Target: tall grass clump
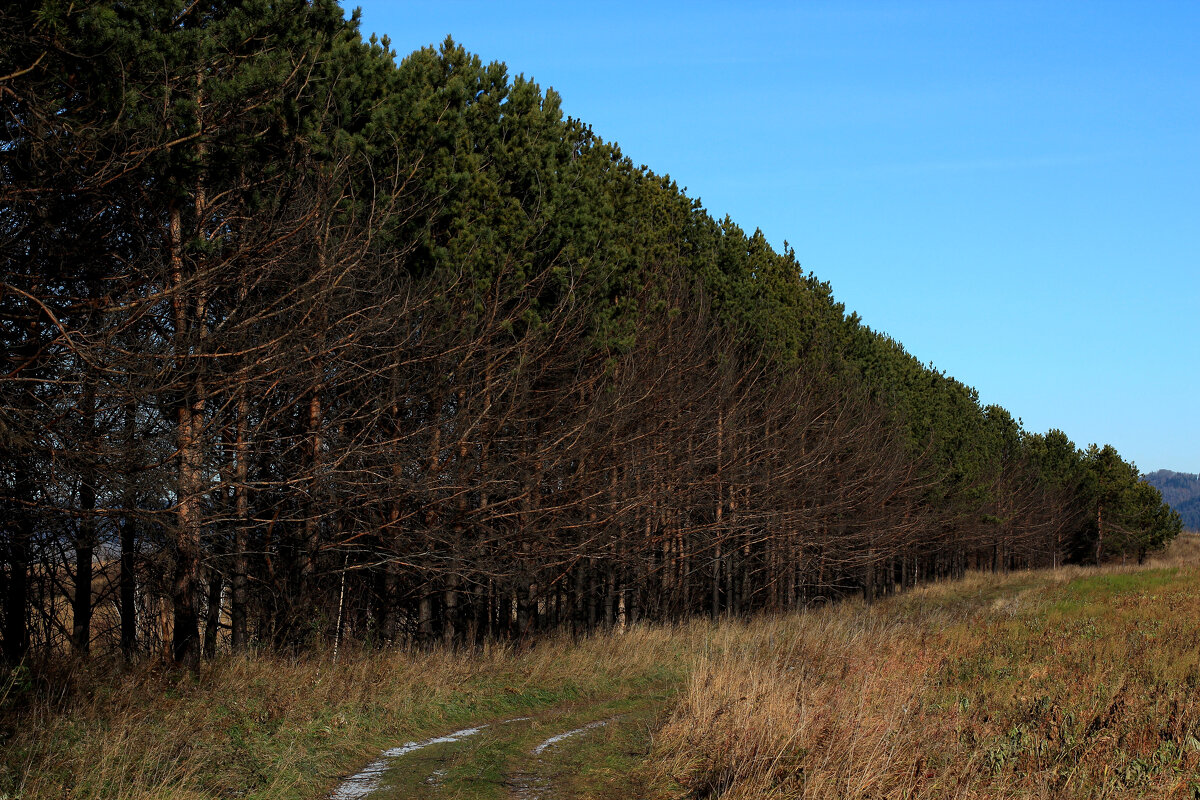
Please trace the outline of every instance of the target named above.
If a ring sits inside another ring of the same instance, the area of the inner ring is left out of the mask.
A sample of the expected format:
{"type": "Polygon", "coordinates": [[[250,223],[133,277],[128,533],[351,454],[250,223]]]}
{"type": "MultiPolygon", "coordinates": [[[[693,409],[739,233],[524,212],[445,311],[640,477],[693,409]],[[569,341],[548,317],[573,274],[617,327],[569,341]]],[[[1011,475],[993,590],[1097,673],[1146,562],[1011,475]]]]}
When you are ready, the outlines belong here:
{"type": "Polygon", "coordinates": [[[725,625],[695,663],[674,714],[658,734],[655,756],[662,796],[682,790],[694,798],[1015,798],[1192,798],[1200,796],[1200,705],[1195,698],[1200,679],[1200,573],[1196,568],[1197,543],[1186,539],[1148,568],[1065,569],[998,576],[974,575],[869,606],[859,603],[769,622],[725,625]]]}

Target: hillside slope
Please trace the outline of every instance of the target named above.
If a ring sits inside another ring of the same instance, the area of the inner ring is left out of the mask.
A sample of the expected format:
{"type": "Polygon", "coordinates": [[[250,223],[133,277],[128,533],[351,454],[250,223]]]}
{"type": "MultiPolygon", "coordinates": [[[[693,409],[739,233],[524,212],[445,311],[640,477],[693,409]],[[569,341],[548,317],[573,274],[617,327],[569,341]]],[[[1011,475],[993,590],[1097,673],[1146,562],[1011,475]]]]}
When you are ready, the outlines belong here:
{"type": "Polygon", "coordinates": [[[1175,510],[1182,518],[1185,529],[1192,531],[1200,531],[1200,474],[1181,473],[1168,470],[1158,470],[1143,476],[1143,480],[1159,490],[1165,502],[1175,510]]]}

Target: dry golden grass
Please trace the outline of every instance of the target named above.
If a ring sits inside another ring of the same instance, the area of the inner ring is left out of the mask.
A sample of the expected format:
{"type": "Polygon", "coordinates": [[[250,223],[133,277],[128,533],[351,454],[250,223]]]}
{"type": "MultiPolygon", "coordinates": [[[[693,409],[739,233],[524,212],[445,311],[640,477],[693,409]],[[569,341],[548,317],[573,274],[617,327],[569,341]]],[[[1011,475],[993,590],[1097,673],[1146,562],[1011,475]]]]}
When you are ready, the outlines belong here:
{"type": "Polygon", "coordinates": [[[674,719],[659,733],[659,753],[665,771],[696,796],[762,797],[808,791],[813,796],[868,796],[890,770],[897,753],[916,732],[911,726],[912,683],[920,669],[920,658],[896,659],[895,654],[911,645],[903,628],[880,619],[864,619],[857,608],[847,617],[831,611],[785,620],[724,627],[712,651],[698,660],[674,719]]]}
{"type": "Polygon", "coordinates": [[[871,607],[856,604],[778,620],[725,625],[695,665],[674,716],[658,734],[655,757],[662,797],[685,789],[690,797],[775,798],[1189,798],[1200,796],[1200,705],[1194,696],[1200,680],[1200,571],[1196,566],[1200,540],[1189,537],[1147,568],[1068,569],[1005,576],[975,575],[958,582],[929,587],[871,607]]]}
{"type": "Polygon", "coordinates": [[[1200,565],[1200,532],[1184,532],[1175,539],[1165,551],[1149,556],[1148,563],[1155,566],[1185,566],[1200,565]]]}

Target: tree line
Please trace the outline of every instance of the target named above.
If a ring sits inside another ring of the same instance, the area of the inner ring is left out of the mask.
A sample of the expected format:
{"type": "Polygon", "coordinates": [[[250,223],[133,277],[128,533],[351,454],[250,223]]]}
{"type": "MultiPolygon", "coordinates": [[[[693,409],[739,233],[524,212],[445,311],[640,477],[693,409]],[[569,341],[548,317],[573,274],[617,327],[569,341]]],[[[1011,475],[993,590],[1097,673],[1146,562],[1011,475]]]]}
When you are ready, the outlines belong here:
{"type": "Polygon", "coordinates": [[[1143,480],[1159,490],[1165,502],[1179,513],[1185,530],[1200,532],[1200,475],[1161,469],[1143,476],[1143,480]]]}
{"type": "Polygon", "coordinates": [[[0,7],[0,337],[0,504],[3,655],[8,661],[117,648],[130,657],[160,652],[189,667],[224,650],[338,643],[467,645],[491,638],[797,607],[860,592],[868,599],[969,569],[996,570],[1143,556],[1177,534],[1181,522],[1112,447],[1079,449],[1060,431],[1038,434],[844,311],[828,284],[803,271],[795,255],[708,213],[669,179],[633,163],[582,121],[562,116],[558,95],[448,42],[397,59],[387,39],[365,38],[334,0],[88,0],[67,5],[49,0],[0,7]]]}

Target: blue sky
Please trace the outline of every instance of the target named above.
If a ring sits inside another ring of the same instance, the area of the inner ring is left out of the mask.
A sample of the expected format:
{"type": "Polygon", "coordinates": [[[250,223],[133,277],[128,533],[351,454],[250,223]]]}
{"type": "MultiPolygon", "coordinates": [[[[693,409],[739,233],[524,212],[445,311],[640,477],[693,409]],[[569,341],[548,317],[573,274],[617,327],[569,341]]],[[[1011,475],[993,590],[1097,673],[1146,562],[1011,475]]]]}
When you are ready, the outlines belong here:
{"type": "Polygon", "coordinates": [[[983,402],[1002,404],[1034,431],[1060,427],[1079,444],[1111,443],[1141,468],[1200,472],[1200,120],[1200,3],[1190,2],[705,2],[577,3],[469,2],[403,3],[374,0],[363,4],[363,31],[389,35],[400,56],[450,36],[486,61],[500,61],[562,94],[565,113],[583,119],[633,159],[675,179],[718,218],[728,214],[748,232],[760,227],[777,248],[787,239],[805,268],[831,283],[837,298],[917,356],[978,389],[983,402]]]}

